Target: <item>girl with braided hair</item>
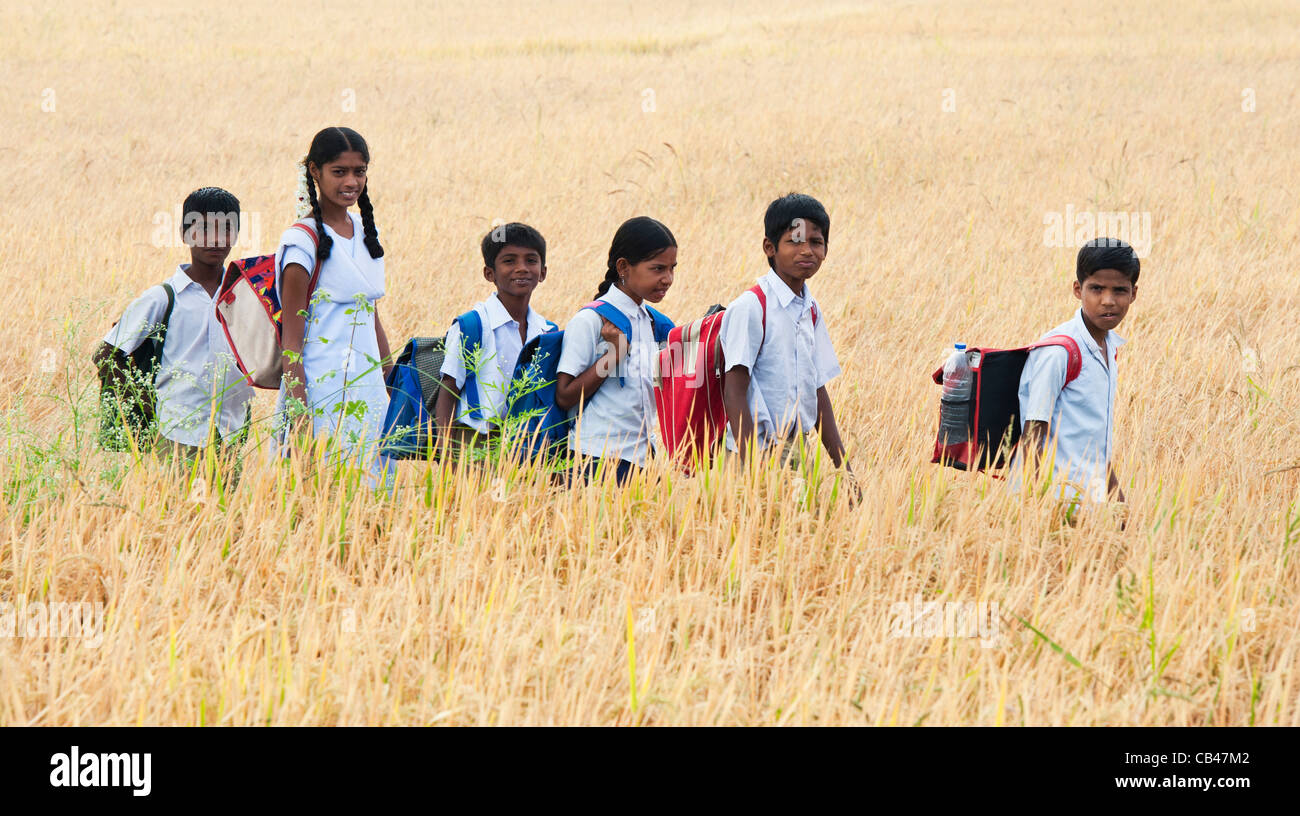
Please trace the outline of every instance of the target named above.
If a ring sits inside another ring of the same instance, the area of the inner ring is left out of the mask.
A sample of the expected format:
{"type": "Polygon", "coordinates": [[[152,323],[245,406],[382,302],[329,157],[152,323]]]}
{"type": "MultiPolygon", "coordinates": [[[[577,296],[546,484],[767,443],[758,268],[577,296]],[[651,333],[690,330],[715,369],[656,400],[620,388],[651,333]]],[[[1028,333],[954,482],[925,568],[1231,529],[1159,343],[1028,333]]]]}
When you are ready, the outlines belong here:
{"type": "Polygon", "coordinates": [[[673,326],[671,320],[648,305],[661,302],[672,284],[677,263],[677,242],[671,231],[658,220],[640,215],[621,224],[610,245],[605,273],[596,293],[597,300],[585,306],[567,323],[557,368],[556,403],[576,421],[569,442],[578,459],[577,477],[587,479],[600,471],[602,460],[622,484],[645,463],[652,431],[657,421],[652,380],[659,346],[673,326]]]}
{"type": "Polygon", "coordinates": [[[369,148],[360,134],[346,127],[330,127],[317,133],[302,164],[309,203],[307,216],[282,234],[276,256],[276,285],[281,297],[285,362],[278,407],[282,430],[330,437],[343,455],[352,457],[378,475],[382,464],[377,452],[388,401],[384,377],[390,365],[389,344],[375,303],[384,293],[384,251],[378,238],[368,187],[369,148]],[[349,210],[355,203],[360,215],[349,210]]]}

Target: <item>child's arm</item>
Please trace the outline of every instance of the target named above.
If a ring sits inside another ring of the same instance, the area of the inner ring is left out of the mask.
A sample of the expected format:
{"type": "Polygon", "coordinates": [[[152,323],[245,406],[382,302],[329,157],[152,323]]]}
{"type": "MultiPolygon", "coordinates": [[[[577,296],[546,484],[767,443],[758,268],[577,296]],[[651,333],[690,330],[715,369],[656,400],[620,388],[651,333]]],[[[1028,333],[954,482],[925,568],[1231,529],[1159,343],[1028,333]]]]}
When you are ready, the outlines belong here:
{"type": "MultiPolygon", "coordinates": [[[[305,333],[305,313],[308,307],[308,288],[310,280],[310,272],[300,264],[290,263],[284,267],[281,278],[282,316],[281,351],[293,353],[283,359],[283,377],[287,386],[288,398],[298,400],[303,407],[307,406],[306,374],[302,361],[305,333]]],[[[305,413],[294,423],[296,430],[300,432],[310,425],[305,413]]]]}
{"type": "Polygon", "coordinates": [[[748,392],[751,378],[749,369],[742,365],[736,365],[727,370],[723,382],[723,398],[724,408],[740,458],[743,461],[753,438],[755,427],[753,417],[748,404],[748,392]]]}
{"type": "Polygon", "coordinates": [[[1120,486],[1119,480],[1113,466],[1108,466],[1109,475],[1108,484],[1108,494],[1116,499],[1115,500],[1122,503],[1126,503],[1126,498],[1120,486]]]}
{"type": "Polygon", "coordinates": [[[821,440],[835,467],[844,467],[851,472],[845,460],[845,451],[836,422],[832,405],[826,385],[817,389],[817,422],[816,426],[820,433],[821,440]]]}
{"type": "Polygon", "coordinates": [[[1054,414],[1057,400],[1066,383],[1068,355],[1064,349],[1057,345],[1031,350],[1022,371],[1018,393],[1018,406],[1024,421],[1018,455],[1023,457],[1024,474],[1031,485],[1037,483],[1052,430],[1049,423],[1054,414]]]}
{"type": "Polygon", "coordinates": [[[450,375],[443,374],[435,407],[435,417],[440,447],[445,447],[449,444],[454,416],[460,397],[460,389],[457,385],[456,378],[450,375]]]}
{"type": "Polygon", "coordinates": [[[375,316],[375,323],[377,344],[385,380],[387,380],[392,368],[391,351],[388,339],[378,312],[376,307],[375,316]]]}
{"type": "Polygon", "coordinates": [[[1019,446],[1023,463],[1024,472],[1029,484],[1037,483],[1046,444],[1050,430],[1048,422],[1043,420],[1027,420],[1024,425],[1019,446]]]}
{"type": "Polygon", "coordinates": [[[757,298],[749,292],[731,303],[723,314],[719,335],[720,349],[724,367],[723,386],[723,406],[739,458],[743,461],[755,438],[756,428],[748,397],[754,368],[756,364],[764,332],[762,308],[757,298]]]}
{"type": "MultiPolygon", "coordinates": [[[[584,371],[576,376],[563,371],[557,372],[555,403],[564,410],[570,410],[581,402],[585,403],[603,384],[608,376],[617,370],[619,361],[623,359],[628,350],[627,337],[616,327],[602,316],[600,331],[600,338],[608,343],[609,349],[584,371]]],[[[564,367],[563,355],[560,366],[564,367]]]]}

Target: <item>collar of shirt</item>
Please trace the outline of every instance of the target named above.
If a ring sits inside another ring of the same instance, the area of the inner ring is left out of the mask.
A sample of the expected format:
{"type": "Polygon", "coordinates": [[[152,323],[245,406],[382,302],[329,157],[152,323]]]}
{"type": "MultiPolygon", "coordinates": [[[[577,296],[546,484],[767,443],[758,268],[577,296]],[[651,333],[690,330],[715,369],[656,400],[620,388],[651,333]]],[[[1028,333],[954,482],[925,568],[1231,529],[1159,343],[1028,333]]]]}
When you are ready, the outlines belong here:
{"type": "Polygon", "coordinates": [[[806,306],[809,299],[809,294],[806,282],[801,295],[796,295],[784,281],[772,270],[760,280],[760,283],[767,283],[766,289],[770,295],[775,296],[779,305],[784,309],[797,299],[801,307],[806,306]]]}
{"type": "MultiPolygon", "coordinates": [[[[1089,331],[1083,319],[1082,308],[1078,308],[1073,322],[1073,326],[1076,338],[1082,340],[1087,349],[1095,355],[1099,360],[1103,358],[1101,350],[1089,331]]],[[[1107,334],[1107,345],[1112,357],[1119,347],[1125,344],[1126,340],[1111,329],[1107,334]]]]}
{"type": "Polygon", "coordinates": [[[178,299],[183,290],[190,286],[194,286],[206,297],[208,297],[207,293],[199,283],[189,276],[187,271],[191,264],[179,264],[176,273],[167,281],[172,287],[178,299]]]}
{"type": "Polygon", "coordinates": [[[614,306],[634,320],[642,318],[649,320],[649,315],[643,304],[638,304],[619,288],[612,285],[600,299],[614,306]]]}
{"type": "MultiPolygon", "coordinates": [[[[516,322],[499,298],[498,293],[494,292],[483,304],[488,318],[488,329],[493,332],[504,325],[516,322]]],[[[530,305],[526,319],[528,336],[531,338],[546,331],[549,327],[543,318],[530,305]]]]}

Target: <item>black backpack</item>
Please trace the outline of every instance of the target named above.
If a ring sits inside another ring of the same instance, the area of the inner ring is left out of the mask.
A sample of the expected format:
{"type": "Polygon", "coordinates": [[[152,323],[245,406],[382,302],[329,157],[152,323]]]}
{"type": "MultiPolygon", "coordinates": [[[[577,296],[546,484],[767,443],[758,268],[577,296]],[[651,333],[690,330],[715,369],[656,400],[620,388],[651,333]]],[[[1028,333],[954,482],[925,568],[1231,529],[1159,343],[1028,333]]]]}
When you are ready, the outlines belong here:
{"type": "MultiPolygon", "coordinates": [[[[980,470],[1002,468],[1008,463],[1020,439],[1019,404],[1019,385],[1022,372],[1031,350],[1049,346],[1060,346],[1066,349],[1068,356],[1066,386],[1076,378],[1081,370],[1082,358],[1077,343],[1067,335],[1053,335],[1031,345],[1014,349],[972,348],[966,352],[973,376],[969,416],[967,421],[968,439],[964,442],[949,445],[946,438],[937,438],[931,462],[950,466],[960,470],[980,470]]],[[[943,369],[941,366],[931,377],[936,384],[943,385],[943,369]]]]}
{"type": "Polygon", "coordinates": [[[100,421],[99,444],[106,450],[117,452],[131,450],[131,439],[137,439],[136,446],[142,446],[140,440],[150,438],[156,429],[156,376],[161,363],[165,339],[175,300],[174,289],[167,283],[162,283],[167,299],[167,306],[161,322],[153,328],[133,353],[127,354],[107,343],[103,343],[93,358],[100,376],[100,421]]]}

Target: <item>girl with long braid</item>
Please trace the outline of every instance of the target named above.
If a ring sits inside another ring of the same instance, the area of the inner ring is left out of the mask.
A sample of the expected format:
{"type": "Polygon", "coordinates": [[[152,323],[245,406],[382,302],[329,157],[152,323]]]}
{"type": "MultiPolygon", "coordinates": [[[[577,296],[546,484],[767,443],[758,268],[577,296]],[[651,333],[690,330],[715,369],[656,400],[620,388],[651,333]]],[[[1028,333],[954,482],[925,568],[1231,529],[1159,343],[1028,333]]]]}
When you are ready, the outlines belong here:
{"type": "Polygon", "coordinates": [[[602,467],[612,470],[620,484],[645,464],[651,432],[656,422],[653,376],[658,347],[674,324],[647,304],[660,302],[672,284],[677,260],[677,243],[671,231],[659,221],[643,216],[626,220],[616,232],[609,249],[607,267],[594,302],[586,306],[567,323],[557,368],[556,404],[577,420],[570,437],[570,449],[578,456],[577,476],[590,479],[602,467]]]}
{"type": "Polygon", "coordinates": [[[282,348],[286,356],[277,412],[285,430],[331,437],[341,453],[355,459],[378,475],[382,462],[377,453],[388,401],[384,377],[389,364],[389,344],[375,304],[384,293],[384,251],[378,238],[367,182],[370,156],[365,140],[354,130],[335,126],[316,133],[303,165],[311,214],[283,234],[276,255],[276,281],[283,311],[282,348]],[[315,288],[309,291],[318,264],[315,288]],[[355,203],[361,215],[349,212],[355,203]]]}

